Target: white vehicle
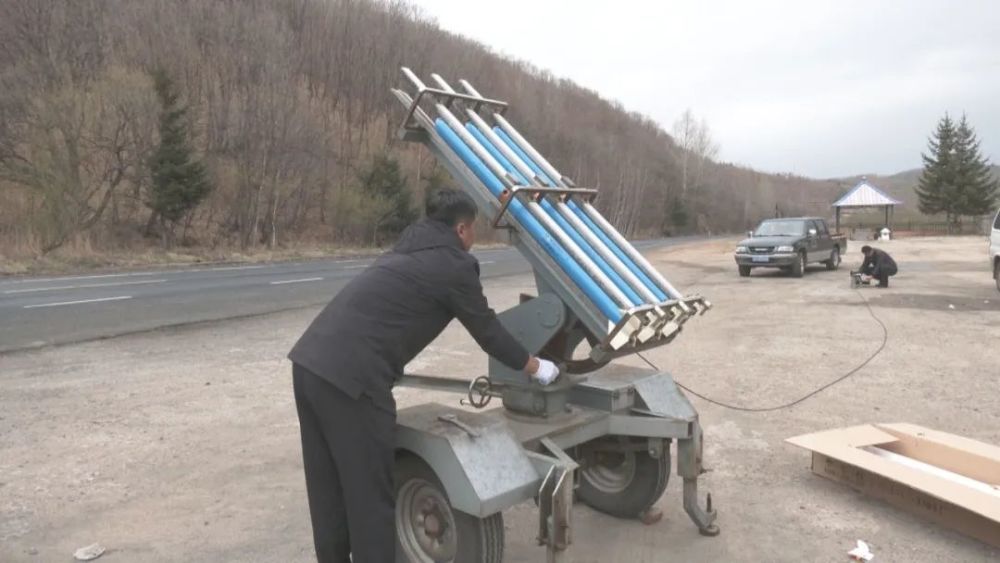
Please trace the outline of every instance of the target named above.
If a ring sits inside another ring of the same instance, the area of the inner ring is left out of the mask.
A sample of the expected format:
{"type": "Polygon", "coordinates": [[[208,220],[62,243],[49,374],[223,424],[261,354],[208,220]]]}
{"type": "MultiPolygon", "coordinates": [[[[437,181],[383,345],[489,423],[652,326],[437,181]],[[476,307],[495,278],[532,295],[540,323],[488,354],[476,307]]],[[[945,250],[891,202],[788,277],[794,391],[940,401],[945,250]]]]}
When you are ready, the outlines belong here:
{"type": "Polygon", "coordinates": [[[990,255],[992,266],[993,275],[998,291],[1000,291],[1000,209],[998,211],[992,226],[990,241],[990,255]]]}

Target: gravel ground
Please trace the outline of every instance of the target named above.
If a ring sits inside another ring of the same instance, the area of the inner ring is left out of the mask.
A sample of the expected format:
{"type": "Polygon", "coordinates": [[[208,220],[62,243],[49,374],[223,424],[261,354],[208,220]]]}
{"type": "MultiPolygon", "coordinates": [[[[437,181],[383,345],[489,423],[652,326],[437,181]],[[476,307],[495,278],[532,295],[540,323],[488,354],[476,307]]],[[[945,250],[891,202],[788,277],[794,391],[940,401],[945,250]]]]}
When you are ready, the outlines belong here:
{"type": "MultiPolygon", "coordinates": [[[[870,542],[878,561],[963,562],[996,560],[1000,552],[810,474],[808,453],[783,443],[786,437],[845,425],[906,421],[1000,445],[1000,299],[990,278],[983,239],[977,238],[895,240],[883,245],[897,258],[901,269],[889,290],[850,291],[846,271],[860,262],[857,242],[840,272],[812,268],[802,280],[765,272],[741,280],[730,257],[731,241],[676,247],[650,256],[679,287],[705,294],[717,307],[691,323],[672,345],[649,352],[648,358],[700,393],[744,406],[768,406],[789,401],[848,371],[878,347],[883,334],[861,299],[867,299],[890,332],[886,351],[850,379],[793,408],[767,413],[735,412],[693,398],[705,428],[707,474],[701,488],[713,493],[723,534],[715,538],[701,538],[682,511],[679,482],[672,482],[659,503],[666,517],[653,526],[610,518],[580,506],[575,512],[572,562],[700,561],[843,561],[857,538],[870,542]]],[[[0,561],[70,561],[74,549],[98,541],[109,549],[100,561],[261,561],[290,562],[311,560],[310,534],[288,362],[283,356],[316,311],[294,311],[264,317],[132,336],[0,357],[0,561]]],[[[458,377],[485,372],[485,358],[461,328],[453,325],[409,369],[458,377]]],[[[507,512],[507,561],[541,562],[544,553],[534,545],[534,507],[521,505],[507,512]]],[[[520,292],[533,290],[528,275],[490,280],[486,289],[495,308],[512,307],[520,292]]],[[[431,399],[457,405],[457,397],[407,389],[396,392],[401,408],[431,399]]]]}

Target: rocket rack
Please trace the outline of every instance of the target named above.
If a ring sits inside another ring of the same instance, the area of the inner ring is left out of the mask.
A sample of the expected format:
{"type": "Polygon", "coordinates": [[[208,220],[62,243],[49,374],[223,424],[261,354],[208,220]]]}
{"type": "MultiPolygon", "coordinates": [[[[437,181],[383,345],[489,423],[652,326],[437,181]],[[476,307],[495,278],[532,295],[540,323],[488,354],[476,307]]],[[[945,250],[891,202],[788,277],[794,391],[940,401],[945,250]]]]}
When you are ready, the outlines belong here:
{"type": "Polygon", "coordinates": [[[670,443],[677,440],[678,472],[684,479],[684,507],[704,535],[718,534],[710,498],[704,511],[697,502],[697,478],[701,471],[701,431],[695,411],[668,374],[613,365],[611,360],[667,344],[677,337],[688,320],[707,311],[712,305],[701,296],[681,294],[593,205],[597,190],[581,188],[561,173],[505,118],[508,103],[482,96],[467,80],[458,81],[464,92],[458,92],[437,74],[430,75],[438,88],[429,88],[411,69],[401,69],[414,94],[398,88],[391,91],[406,110],[400,129],[402,139],[425,144],[495,227],[509,230],[512,242],[533,267],[538,296],[523,296],[519,305],[498,315],[501,321],[530,352],[557,361],[565,375],[545,388],[491,359],[488,375],[470,383],[432,376],[406,375],[400,384],[469,394],[466,404],[482,409],[493,396],[502,397],[503,408],[477,413],[431,403],[400,411],[398,421],[397,527],[403,561],[499,561],[494,537],[503,533],[501,510],[534,496],[539,502],[539,542],[548,547],[549,561],[556,561],[570,544],[570,512],[574,487],[580,500],[611,514],[635,517],[652,505],[663,492],[670,469],[670,443]]]}
{"type": "Polygon", "coordinates": [[[449,170],[461,169],[456,178],[497,222],[501,216],[524,244],[518,244],[523,254],[545,266],[536,270],[599,341],[593,350],[594,359],[615,357],[632,353],[636,346],[652,342],[666,343],[693,314],[703,313],[711,304],[698,296],[684,296],[667,280],[591,205],[597,191],[578,188],[572,180],[558,172],[504,117],[507,103],[483,97],[468,81],[459,81],[466,93],[457,92],[437,74],[431,75],[440,88],[428,88],[411,70],[402,70],[418,92],[412,97],[400,89],[393,92],[408,109],[402,127],[404,138],[422,137],[443,154],[449,170]],[[489,113],[496,124],[492,128],[478,112],[489,113]],[[439,115],[433,120],[422,105],[439,115]],[[464,112],[467,120],[464,124],[455,116],[464,112]]]}

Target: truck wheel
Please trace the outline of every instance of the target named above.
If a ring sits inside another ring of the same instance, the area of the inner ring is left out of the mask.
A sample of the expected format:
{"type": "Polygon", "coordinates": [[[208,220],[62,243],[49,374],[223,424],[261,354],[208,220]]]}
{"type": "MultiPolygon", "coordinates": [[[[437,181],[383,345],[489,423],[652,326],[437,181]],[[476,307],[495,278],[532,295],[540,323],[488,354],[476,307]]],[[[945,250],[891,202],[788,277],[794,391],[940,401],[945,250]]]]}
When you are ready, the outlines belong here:
{"type": "Polygon", "coordinates": [[[829,260],[825,262],[827,270],[837,270],[841,262],[841,258],[840,254],[839,247],[835,246],[832,251],[831,256],[829,260]]]}
{"type": "Polygon", "coordinates": [[[795,264],[793,264],[791,272],[793,277],[802,278],[807,264],[807,260],[805,252],[800,252],[797,260],[795,264]]]}
{"type": "Polygon", "coordinates": [[[452,509],[447,495],[438,478],[427,464],[415,456],[407,455],[397,459],[395,468],[396,498],[395,520],[397,532],[396,563],[502,563],[504,548],[504,528],[502,514],[498,513],[482,519],[452,509]]]}
{"type": "Polygon", "coordinates": [[[620,518],[637,518],[654,504],[662,495],[666,488],[670,471],[670,454],[669,443],[665,443],[660,458],[653,458],[646,450],[634,451],[595,451],[589,456],[594,462],[580,470],[581,477],[577,493],[579,500],[598,511],[620,518]]]}
{"type": "Polygon", "coordinates": [[[746,266],[740,265],[739,267],[738,265],[739,275],[742,277],[749,277],[751,273],[751,268],[750,266],[746,266]]]}
{"type": "Polygon", "coordinates": [[[996,260],[994,264],[994,277],[996,286],[998,291],[1000,291],[1000,260],[996,260]]]}

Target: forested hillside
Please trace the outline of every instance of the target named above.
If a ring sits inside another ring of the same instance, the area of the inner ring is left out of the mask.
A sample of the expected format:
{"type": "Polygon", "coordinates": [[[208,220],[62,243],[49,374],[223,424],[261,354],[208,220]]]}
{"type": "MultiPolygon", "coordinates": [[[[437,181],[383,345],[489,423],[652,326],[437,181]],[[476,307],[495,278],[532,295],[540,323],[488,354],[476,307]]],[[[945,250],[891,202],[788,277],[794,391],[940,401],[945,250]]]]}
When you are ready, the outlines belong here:
{"type": "Polygon", "coordinates": [[[684,150],[656,123],[592,92],[522,62],[501,58],[485,46],[443,30],[406,3],[365,0],[3,0],[0,9],[0,254],[41,254],[82,239],[91,247],[110,250],[162,243],[167,228],[181,245],[244,248],[322,242],[354,245],[376,243],[404,207],[417,210],[427,184],[447,182],[426,150],[394,140],[402,111],[388,89],[404,84],[399,68],[405,64],[425,77],[431,72],[470,80],[482,93],[511,102],[510,120],[576,184],[600,189],[599,207],[630,236],[691,231],[739,231],[780,205],[782,213],[825,212],[840,188],[836,183],[769,174],[711,161],[704,152],[684,150]],[[176,221],[168,221],[156,210],[150,162],[160,142],[161,105],[152,77],[158,73],[170,77],[184,109],[194,155],[202,162],[211,188],[204,200],[176,221]]]}
{"type": "MultiPolygon", "coordinates": [[[[915,216],[919,216],[918,199],[915,189],[918,184],[923,169],[917,168],[886,176],[874,175],[868,175],[867,179],[893,197],[903,202],[903,206],[915,216]]],[[[992,165],[993,177],[1000,178],[1000,166],[992,165]]],[[[861,177],[852,177],[841,180],[846,184],[857,181],[861,177]]]]}

